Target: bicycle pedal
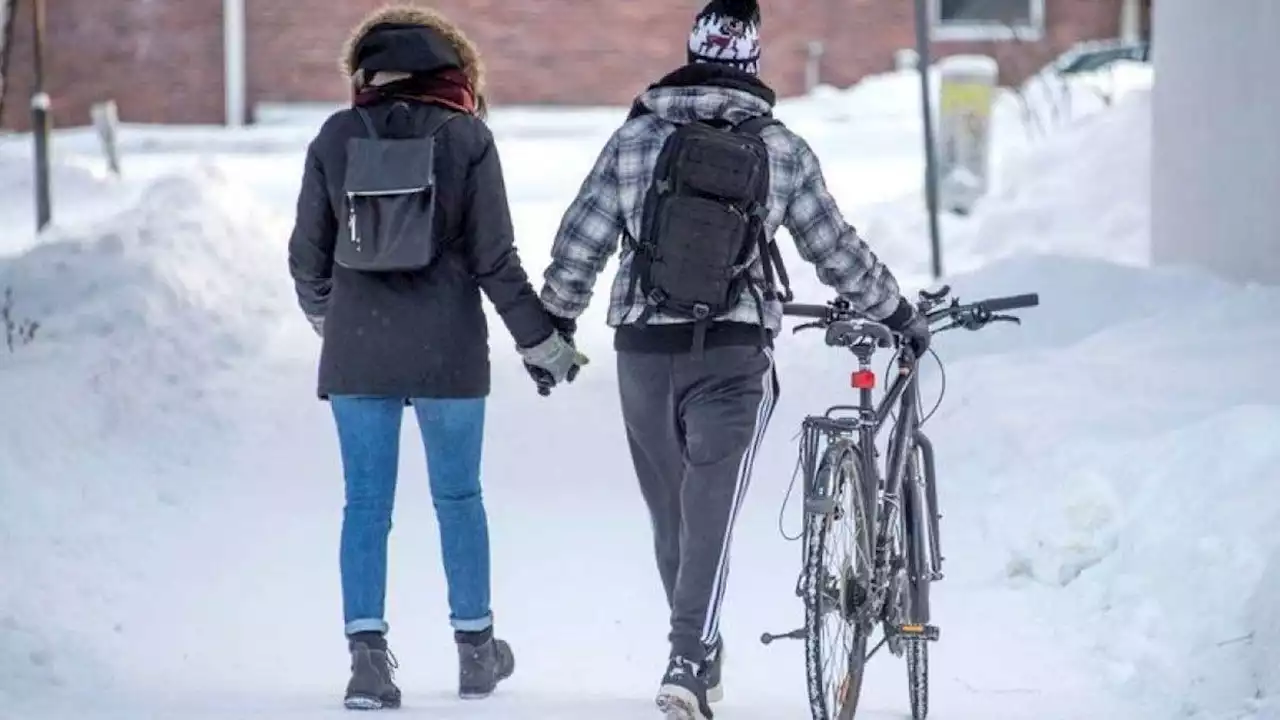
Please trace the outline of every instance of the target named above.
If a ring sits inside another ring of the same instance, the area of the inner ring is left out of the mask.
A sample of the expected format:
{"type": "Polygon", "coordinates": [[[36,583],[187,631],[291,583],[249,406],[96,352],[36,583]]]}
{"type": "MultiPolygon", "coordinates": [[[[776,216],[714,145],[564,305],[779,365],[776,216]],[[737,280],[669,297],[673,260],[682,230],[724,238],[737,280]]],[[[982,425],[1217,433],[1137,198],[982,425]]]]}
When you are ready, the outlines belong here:
{"type": "Polygon", "coordinates": [[[937,626],[913,624],[906,624],[895,627],[895,634],[906,637],[910,637],[923,638],[928,641],[937,641],[940,637],[940,630],[937,626]]]}
{"type": "Polygon", "coordinates": [[[807,629],[802,627],[786,633],[776,635],[771,633],[763,633],[759,641],[766,646],[777,640],[801,640],[805,638],[807,629]]]}

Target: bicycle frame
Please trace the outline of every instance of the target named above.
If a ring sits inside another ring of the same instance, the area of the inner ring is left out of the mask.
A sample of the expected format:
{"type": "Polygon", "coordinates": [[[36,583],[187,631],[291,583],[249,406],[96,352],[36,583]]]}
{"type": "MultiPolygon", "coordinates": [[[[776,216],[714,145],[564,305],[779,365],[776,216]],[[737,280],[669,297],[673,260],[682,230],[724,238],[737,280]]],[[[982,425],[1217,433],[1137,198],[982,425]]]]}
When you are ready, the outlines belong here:
{"type": "MultiPolygon", "coordinates": [[[[876,557],[872,560],[876,588],[887,587],[887,554],[895,524],[901,519],[911,602],[907,624],[924,625],[930,622],[927,581],[941,577],[941,564],[933,447],[926,435],[920,430],[918,362],[901,355],[895,364],[898,370],[879,405],[874,400],[874,387],[863,386],[859,390],[859,405],[839,405],[829,408],[824,417],[829,423],[817,423],[827,431],[856,435],[863,477],[873,479],[880,497],[868,497],[869,507],[884,507],[884,514],[877,514],[874,535],[876,557]],[[877,462],[876,441],[895,408],[899,414],[890,439],[883,473],[877,462]],[[909,450],[920,449],[922,485],[906,482],[909,450]],[[831,416],[845,410],[857,415],[854,426],[831,416]]],[[[875,347],[868,344],[857,344],[850,348],[857,359],[859,373],[871,373],[870,360],[875,347]]]]}

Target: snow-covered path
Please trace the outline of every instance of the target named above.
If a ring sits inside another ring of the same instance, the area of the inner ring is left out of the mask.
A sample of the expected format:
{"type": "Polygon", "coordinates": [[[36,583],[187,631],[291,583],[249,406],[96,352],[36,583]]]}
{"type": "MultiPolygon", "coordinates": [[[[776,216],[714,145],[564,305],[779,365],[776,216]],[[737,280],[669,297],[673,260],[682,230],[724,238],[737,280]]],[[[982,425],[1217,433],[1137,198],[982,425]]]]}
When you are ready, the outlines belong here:
{"type": "MultiPolygon", "coordinates": [[[[111,692],[96,695],[93,718],[250,718],[266,720],[340,716],[334,695],[344,680],[343,645],[334,623],[339,614],[335,541],[341,501],[332,428],[325,406],[310,399],[315,342],[297,322],[282,325],[267,359],[220,380],[213,435],[197,443],[171,509],[182,521],[163,523],[145,559],[122,560],[117,571],[134,582],[111,591],[112,623],[120,628],[97,648],[111,668],[111,692]]],[[[647,520],[627,465],[604,332],[586,332],[585,346],[602,360],[579,383],[544,401],[518,372],[500,371],[491,406],[486,475],[495,557],[495,598],[498,623],[518,652],[518,673],[492,702],[460,705],[450,698],[454,669],[431,505],[412,420],[408,418],[394,535],[390,612],[408,716],[439,718],[650,718],[652,689],[664,657],[665,614],[648,549],[647,520]]],[[[1021,594],[966,572],[981,546],[976,525],[961,515],[947,524],[953,578],[938,588],[937,614],[945,639],[933,648],[935,718],[1108,717],[1116,702],[1088,670],[1088,658],[1021,594]]],[[[779,537],[778,516],[794,460],[791,436],[802,412],[812,406],[791,395],[818,400],[809,383],[789,382],[740,527],[725,625],[730,656],[723,716],[748,720],[804,715],[803,660],[798,642],[761,646],[759,634],[798,626],[802,608],[792,594],[799,558],[798,546],[779,537]]],[[[863,711],[870,720],[905,716],[905,665],[885,653],[874,662],[863,711]]],[[[85,710],[83,694],[71,686],[67,698],[43,696],[20,717],[71,717],[85,710]]],[[[783,352],[783,365],[794,365],[802,352],[797,341],[783,352]]],[[[840,359],[814,363],[839,380],[840,359]]],[[[171,471],[158,473],[157,482],[177,485],[171,471]]],[[[795,532],[795,504],[787,515],[787,533],[795,532]]],[[[101,617],[87,618],[82,631],[91,632],[101,617]]]]}

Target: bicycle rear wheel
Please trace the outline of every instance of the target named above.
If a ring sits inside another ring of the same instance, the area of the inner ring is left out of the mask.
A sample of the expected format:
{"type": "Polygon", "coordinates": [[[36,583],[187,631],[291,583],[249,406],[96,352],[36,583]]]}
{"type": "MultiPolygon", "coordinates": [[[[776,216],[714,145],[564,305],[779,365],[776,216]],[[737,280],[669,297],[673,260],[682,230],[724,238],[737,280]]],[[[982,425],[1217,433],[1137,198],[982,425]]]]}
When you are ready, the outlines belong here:
{"type": "Polygon", "coordinates": [[[809,699],[814,720],[852,720],[859,700],[871,624],[866,608],[872,581],[874,523],[873,504],[876,488],[866,486],[857,447],[847,440],[838,440],[827,447],[808,491],[804,541],[805,560],[802,581],[805,609],[806,670],[809,699]]]}

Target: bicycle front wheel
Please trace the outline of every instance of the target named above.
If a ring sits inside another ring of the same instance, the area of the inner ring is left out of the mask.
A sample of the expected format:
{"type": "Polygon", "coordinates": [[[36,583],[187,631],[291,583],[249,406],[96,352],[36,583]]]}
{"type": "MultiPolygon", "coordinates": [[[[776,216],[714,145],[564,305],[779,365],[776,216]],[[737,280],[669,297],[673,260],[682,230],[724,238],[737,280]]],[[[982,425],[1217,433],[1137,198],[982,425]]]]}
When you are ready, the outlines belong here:
{"type": "MultiPolygon", "coordinates": [[[[935,494],[934,478],[925,474],[927,466],[920,447],[912,447],[905,474],[909,485],[904,495],[906,508],[903,518],[908,530],[905,535],[909,539],[908,562],[908,575],[911,579],[907,589],[905,616],[908,624],[925,625],[930,621],[930,586],[932,570],[929,560],[936,551],[937,541],[933,522],[936,511],[933,505],[935,494]]],[[[904,639],[912,720],[925,720],[928,714],[929,688],[928,639],[923,637],[912,637],[904,639]]]]}
{"type": "Polygon", "coordinates": [[[808,491],[804,539],[805,559],[802,582],[805,607],[806,675],[813,720],[852,720],[859,700],[871,624],[867,607],[872,583],[873,545],[875,516],[871,510],[877,489],[865,482],[858,450],[850,441],[837,440],[824,453],[808,491]]]}

